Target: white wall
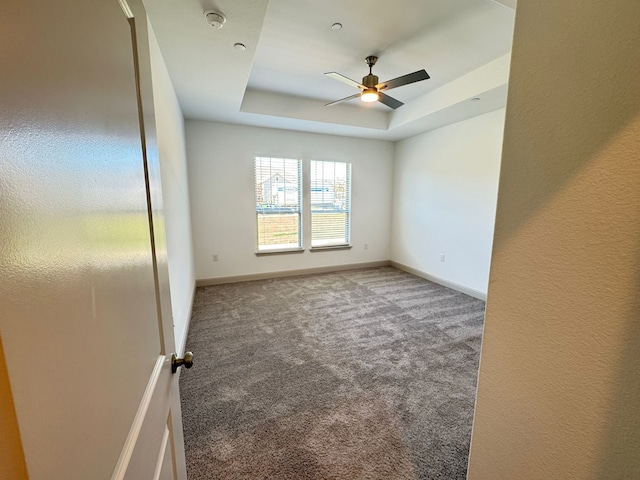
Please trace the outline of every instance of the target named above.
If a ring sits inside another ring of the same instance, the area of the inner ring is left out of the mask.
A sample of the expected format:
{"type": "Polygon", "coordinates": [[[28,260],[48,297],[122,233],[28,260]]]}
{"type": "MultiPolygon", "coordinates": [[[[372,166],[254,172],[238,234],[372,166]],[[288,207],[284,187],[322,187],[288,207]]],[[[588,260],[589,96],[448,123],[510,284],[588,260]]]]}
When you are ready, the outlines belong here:
{"type": "Polygon", "coordinates": [[[479,116],[398,142],[396,148],[394,171],[391,250],[391,259],[427,275],[481,294],[486,294],[488,281],[504,120],[504,108],[479,116]],[[440,261],[440,254],[445,254],[445,262],[440,261]]]}
{"type": "Polygon", "coordinates": [[[167,256],[176,347],[181,353],[186,336],[191,309],[195,285],[189,191],[186,156],[184,119],[155,36],[149,24],[151,61],[158,151],[159,155],[166,230],[167,256]]]}
{"type": "Polygon", "coordinates": [[[187,121],[186,126],[189,167],[196,278],[201,279],[339,265],[389,260],[393,143],[387,142],[197,121],[187,121]],[[307,249],[303,254],[256,256],[256,234],[254,188],[254,159],[255,155],[280,156],[309,159],[348,161],[352,163],[352,250],[312,252],[308,251],[308,237],[305,241],[307,249]],[[212,262],[212,254],[218,255],[219,262],[212,262]],[[369,249],[363,249],[366,242],[369,249]]]}
{"type": "Polygon", "coordinates": [[[543,479],[640,479],[640,218],[640,92],[638,76],[640,61],[640,2],[621,0],[597,2],[541,0],[517,3],[515,29],[492,262],[468,478],[472,480],[543,479]]]}

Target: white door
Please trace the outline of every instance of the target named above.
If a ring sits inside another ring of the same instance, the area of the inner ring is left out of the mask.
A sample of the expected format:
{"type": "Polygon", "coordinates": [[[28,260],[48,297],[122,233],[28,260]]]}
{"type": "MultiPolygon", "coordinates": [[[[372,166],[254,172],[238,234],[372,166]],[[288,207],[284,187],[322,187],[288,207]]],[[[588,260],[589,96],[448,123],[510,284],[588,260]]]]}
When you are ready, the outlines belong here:
{"type": "Polygon", "coordinates": [[[157,157],[156,153],[145,14],[141,2],[68,0],[46,4],[39,0],[9,0],[3,3],[0,21],[0,338],[10,385],[29,480],[185,479],[184,456],[177,379],[171,372],[171,354],[174,350],[157,157]]]}

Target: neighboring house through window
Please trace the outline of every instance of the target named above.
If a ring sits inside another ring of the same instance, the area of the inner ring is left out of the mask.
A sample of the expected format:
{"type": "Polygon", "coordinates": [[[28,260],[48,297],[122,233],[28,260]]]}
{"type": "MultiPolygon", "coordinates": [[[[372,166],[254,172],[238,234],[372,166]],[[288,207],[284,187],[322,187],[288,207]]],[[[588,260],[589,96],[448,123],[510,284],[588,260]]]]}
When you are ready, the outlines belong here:
{"type": "Polygon", "coordinates": [[[257,245],[258,252],[264,252],[280,250],[302,249],[301,196],[301,160],[293,159],[262,157],[255,157],[255,188],[257,231],[257,245]]]}

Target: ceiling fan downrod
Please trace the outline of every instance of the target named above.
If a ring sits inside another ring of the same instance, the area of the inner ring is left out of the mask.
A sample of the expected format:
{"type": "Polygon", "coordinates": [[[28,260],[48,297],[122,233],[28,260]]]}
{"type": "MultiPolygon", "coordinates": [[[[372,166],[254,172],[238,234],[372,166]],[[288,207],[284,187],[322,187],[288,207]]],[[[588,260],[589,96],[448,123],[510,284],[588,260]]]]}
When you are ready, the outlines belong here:
{"type": "Polygon", "coordinates": [[[372,68],[377,61],[378,57],[376,56],[368,56],[365,60],[370,70],[369,75],[365,76],[362,80],[362,84],[368,89],[372,89],[377,91],[376,85],[380,82],[378,77],[372,74],[372,68]]]}
{"type": "Polygon", "coordinates": [[[378,59],[378,57],[376,56],[367,56],[365,59],[365,61],[369,67],[370,71],[370,75],[372,72],[372,68],[376,63],[378,59]]]}

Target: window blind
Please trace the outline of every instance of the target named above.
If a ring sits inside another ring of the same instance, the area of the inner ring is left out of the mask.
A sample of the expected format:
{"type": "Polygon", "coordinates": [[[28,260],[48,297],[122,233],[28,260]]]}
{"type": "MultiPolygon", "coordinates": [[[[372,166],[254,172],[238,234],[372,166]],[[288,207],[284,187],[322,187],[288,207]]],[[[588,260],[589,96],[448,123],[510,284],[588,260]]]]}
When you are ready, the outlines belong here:
{"type": "Polygon", "coordinates": [[[322,247],[350,245],[351,194],[351,164],[343,162],[323,161],[311,160],[310,190],[311,208],[311,247],[322,247]]]}
{"type": "Polygon", "coordinates": [[[295,159],[260,157],[255,157],[255,191],[257,234],[257,247],[259,251],[301,248],[302,241],[301,228],[301,160],[295,159]]]}

